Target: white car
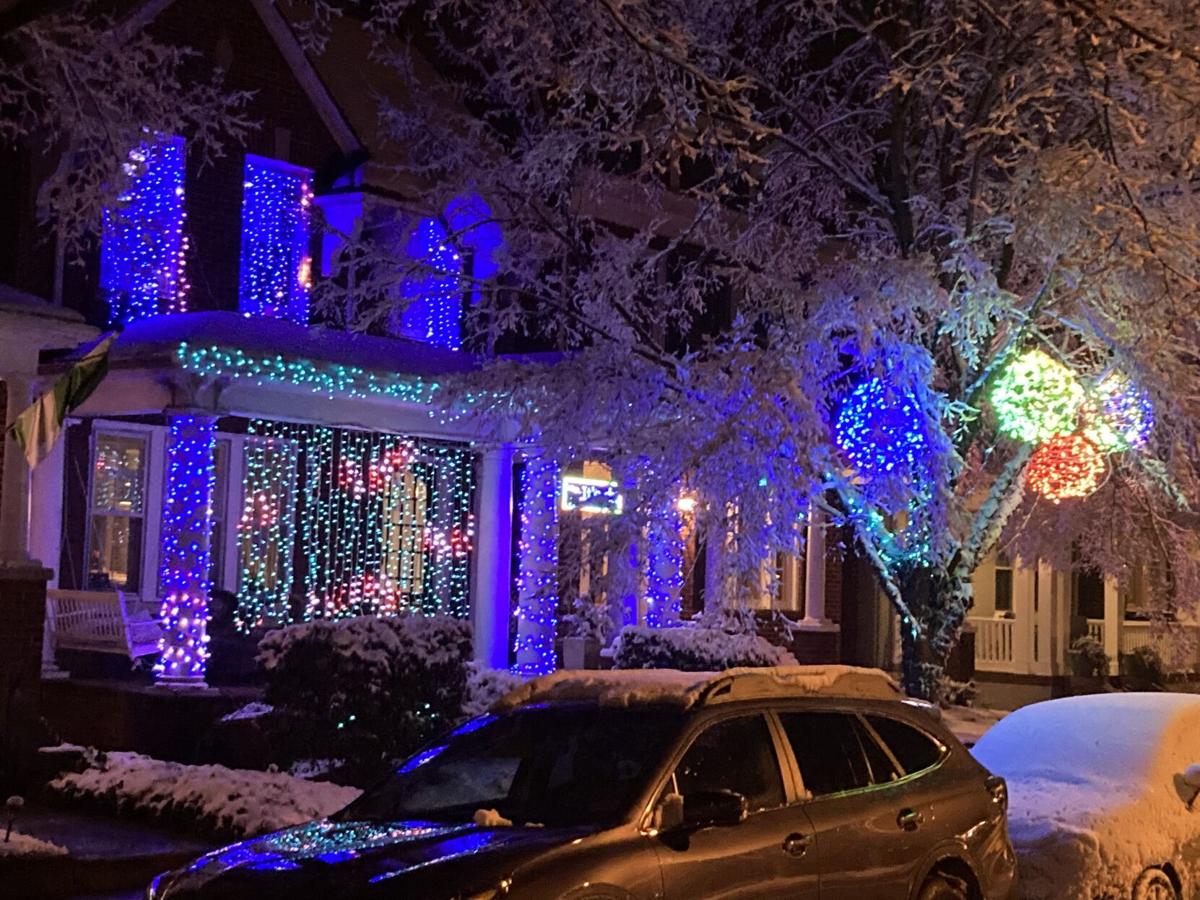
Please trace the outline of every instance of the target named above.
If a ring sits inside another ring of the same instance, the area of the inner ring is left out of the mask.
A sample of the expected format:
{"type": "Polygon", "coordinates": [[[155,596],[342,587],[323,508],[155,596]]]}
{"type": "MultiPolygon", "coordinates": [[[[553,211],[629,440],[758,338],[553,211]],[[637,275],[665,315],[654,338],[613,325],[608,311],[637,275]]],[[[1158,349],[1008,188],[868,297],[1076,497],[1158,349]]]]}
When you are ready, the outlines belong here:
{"type": "Polygon", "coordinates": [[[1116,898],[1139,900],[1182,900],[1200,895],[1200,695],[1163,693],[1114,693],[1065,698],[1022,707],[993,726],[971,750],[984,766],[1007,781],[1009,796],[1009,830],[1018,857],[1020,894],[1030,900],[1116,898]]]}

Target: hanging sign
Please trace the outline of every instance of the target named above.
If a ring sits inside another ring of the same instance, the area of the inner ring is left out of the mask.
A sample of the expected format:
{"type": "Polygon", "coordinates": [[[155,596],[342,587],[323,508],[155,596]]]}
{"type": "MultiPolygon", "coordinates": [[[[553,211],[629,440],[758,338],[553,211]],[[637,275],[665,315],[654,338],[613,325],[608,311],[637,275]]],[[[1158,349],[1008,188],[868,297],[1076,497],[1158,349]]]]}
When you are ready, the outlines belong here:
{"type": "Polygon", "coordinates": [[[620,514],[623,509],[623,497],[618,491],[616,482],[579,476],[564,475],[561,480],[560,509],[564,511],[577,511],[613,515],[620,514]]]}

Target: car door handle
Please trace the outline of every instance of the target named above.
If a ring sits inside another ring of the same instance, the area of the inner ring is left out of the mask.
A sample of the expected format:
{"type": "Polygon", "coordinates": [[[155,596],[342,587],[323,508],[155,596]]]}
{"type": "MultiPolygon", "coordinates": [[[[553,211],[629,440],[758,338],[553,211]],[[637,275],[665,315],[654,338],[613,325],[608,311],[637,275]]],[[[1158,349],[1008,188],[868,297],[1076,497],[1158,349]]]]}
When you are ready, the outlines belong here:
{"type": "Polygon", "coordinates": [[[897,825],[902,829],[906,831],[913,831],[920,827],[923,822],[923,817],[921,813],[910,808],[907,808],[900,811],[897,817],[897,825]]]}
{"type": "Polygon", "coordinates": [[[809,836],[799,833],[791,833],[783,840],[783,850],[788,854],[795,857],[801,857],[805,856],[812,840],[809,836]]]}

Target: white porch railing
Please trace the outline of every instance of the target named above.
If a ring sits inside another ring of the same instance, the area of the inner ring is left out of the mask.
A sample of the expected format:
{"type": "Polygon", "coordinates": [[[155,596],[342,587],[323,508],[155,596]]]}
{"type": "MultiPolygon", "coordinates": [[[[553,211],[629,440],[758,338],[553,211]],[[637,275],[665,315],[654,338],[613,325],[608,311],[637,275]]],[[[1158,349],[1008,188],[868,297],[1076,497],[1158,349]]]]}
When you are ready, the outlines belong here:
{"type": "MultiPolygon", "coordinates": [[[[1168,672],[1191,672],[1200,671],[1200,624],[1179,624],[1171,630],[1155,629],[1149,621],[1125,620],[1120,623],[1119,634],[1119,651],[1123,656],[1141,647],[1150,647],[1158,652],[1168,672]]],[[[1088,634],[1103,643],[1105,631],[1104,620],[1088,619],[1088,634]]]]}
{"type": "Polygon", "coordinates": [[[973,626],[975,633],[975,667],[983,671],[1018,671],[1024,661],[1016,659],[1014,643],[1014,619],[999,619],[984,617],[970,617],[968,621],[973,626]]]}

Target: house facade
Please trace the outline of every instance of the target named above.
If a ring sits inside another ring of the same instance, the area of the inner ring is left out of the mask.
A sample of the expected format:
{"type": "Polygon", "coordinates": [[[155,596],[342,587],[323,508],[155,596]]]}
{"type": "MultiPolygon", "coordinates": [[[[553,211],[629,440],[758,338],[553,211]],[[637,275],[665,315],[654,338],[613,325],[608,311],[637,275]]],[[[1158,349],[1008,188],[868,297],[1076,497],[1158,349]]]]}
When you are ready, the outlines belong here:
{"type": "MultiPolygon", "coordinates": [[[[584,516],[612,513],[595,499],[615,492],[601,468],[545,458],[501,422],[478,423],[446,412],[435,402],[440,381],[478,365],[464,330],[464,311],[495,271],[493,255],[504,239],[480,196],[457,197],[441,209],[427,209],[370,157],[374,109],[347,71],[353,45],[310,60],[280,9],[268,0],[230,0],[196,9],[164,3],[149,27],[163,38],[190,44],[227,70],[230,87],[256,91],[249,115],[261,123],[241,150],[202,165],[179,135],[155,135],[129,153],[135,170],[123,211],[109,211],[90,256],[57,260],[31,206],[40,162],[33,151],[8,169],[6,191],[21,199],[0,274],[10,307],[28,322],[0,364],[8,394],[7,421],[115,330],[103,382],[67,420],[61,438],[31,472],[12,438],[6,441],[1,523],[9,557],[43,564],[52,595],[119,595],[126,620],[161,620],[164,635],[155,677],[163,684],[202,685],[209,670],[210,628],[231,626],[244,633],[314,617],[413,612],[470,618],[479,661],[531,675],[555,668],[557,627],[568,595],[587,594],[587,571],[562,573],[558,551],[584,516]],[[404,224],[397,243],[422,269],[393,287],[404,308],[364,333],[346,331],[344,312],[313,308],[312,284],[335,274],[342,239],[383,212],[404,224]],[[318,207],[334,231],[319,235],[312,221],[318,207]]],[[[613,605],[617,624],[667,624],[721,593],[719,555],[681,531],[630,574],[628,596],[613,605]]],[[[799,622],[796,646],[808,662],[840,657],[841,569],[819,526],[812,529],[807,558],[781,557],[779,588],[761,601],[799,622]]],[[[42,640],[42,675],[58,676],[53,615],[42,640]]]]}

